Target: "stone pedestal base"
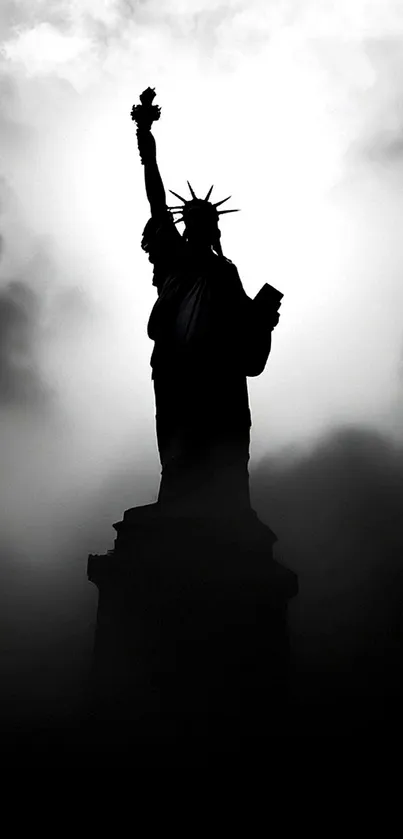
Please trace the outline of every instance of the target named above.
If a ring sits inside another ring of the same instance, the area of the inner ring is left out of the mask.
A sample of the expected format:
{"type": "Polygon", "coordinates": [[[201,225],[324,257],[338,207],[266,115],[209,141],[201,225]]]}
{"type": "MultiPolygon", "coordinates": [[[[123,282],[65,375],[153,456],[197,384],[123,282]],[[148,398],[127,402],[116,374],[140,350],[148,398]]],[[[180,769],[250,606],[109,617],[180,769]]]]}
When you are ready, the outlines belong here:
{"type": "Polygon", "coordinates": [[[93,685],[93,719],[99,742],[121,748],[130,743],[143,744],[149,751],[165,744],[169,749],[236,750],[270,735],[285,733],[288,656],[286,613],[288,599],[297,593],[297,577],[272,559],[272,545],[276,538],[252,511],[240,519],[184,517],[157,504],[125,511],[123,521],[114,525],[117,532],[114,550],[103,556],[89,556],[88,577],[100,589],[95,643],[93,685]]]}

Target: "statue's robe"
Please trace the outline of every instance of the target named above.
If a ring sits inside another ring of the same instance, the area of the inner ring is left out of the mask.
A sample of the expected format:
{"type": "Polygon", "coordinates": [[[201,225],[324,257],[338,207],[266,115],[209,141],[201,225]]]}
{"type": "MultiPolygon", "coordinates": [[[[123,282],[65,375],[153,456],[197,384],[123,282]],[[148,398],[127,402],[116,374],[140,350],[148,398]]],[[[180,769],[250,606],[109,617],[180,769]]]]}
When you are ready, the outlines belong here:
{"type": "Polygon", "coordinates": [[[256,332],[263,336],[263,353],[266,360],[270,347],[270,328],[261,324],[253,309],[253,301],[245,294],[237,269],[231,261],[212,252],[202,261],[196,262],[167,210],[159,217],[151,217],[144,231],[142,245],[154,267],[153,284],[157,287],[158,297],[149,318],[148,335],[155,343],[151,359],[152,373],[155,393],[157,438],[162,470],[159,502],[166,503],[174,502],[194,508],[244,510],[250,507],[248,469],[251,417],[249,408],[246,376],[260,372],[261,359],[257,361],[258,350],[262,355],[262,347],[256,339],[256,332]]]}

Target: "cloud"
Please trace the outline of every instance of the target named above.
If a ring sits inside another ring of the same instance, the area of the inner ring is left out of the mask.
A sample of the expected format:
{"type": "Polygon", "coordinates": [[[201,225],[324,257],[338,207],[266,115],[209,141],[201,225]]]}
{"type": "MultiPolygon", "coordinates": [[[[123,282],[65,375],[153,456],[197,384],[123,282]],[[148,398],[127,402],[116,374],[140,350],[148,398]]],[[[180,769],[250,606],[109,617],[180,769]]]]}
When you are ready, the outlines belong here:
{"type": "Polygon", "coordinates": [[[289,619],[296,672],[293,684],[294,703],[289,727],[298,734],[358,732],[369,726],[383,727],[388,716],[392,727],[397,723],[401,705],[403,630],[402,614],[403,578],[401,560],[403,549],[402,523],[403,513],[403,447],[390,442],[386,435],[357,426],[341,427],[324,436],[304,453],[298,450],[263,459],[252,473],[252,488],[255,508],[278,536],[277,558],[298,573],[300,590],[297,598],[289,604],[289,619]]]}
{"type": "Polygon", "coordinates": [[[57,71],[60,65],[65,65],[73,61],[79,61],[90,45],[87,39],[74,35],[66,35],[50,24],[45,22],[39,24],[34,28],[21,33],[13,40],[9,41],[4,47],[4,57],[11,62],[20,62],[24,64],[28,72],[34,75],[39,75],[57,71]]]}
{"type": "Polygon", "coordinates": [[[40,301],[30,287],[22,281],[14,280],[0,290],[0,407],[42,408],[49,401],[50,391],[42,379],[36,357],[36,346],[40,315],[40,301]]]}

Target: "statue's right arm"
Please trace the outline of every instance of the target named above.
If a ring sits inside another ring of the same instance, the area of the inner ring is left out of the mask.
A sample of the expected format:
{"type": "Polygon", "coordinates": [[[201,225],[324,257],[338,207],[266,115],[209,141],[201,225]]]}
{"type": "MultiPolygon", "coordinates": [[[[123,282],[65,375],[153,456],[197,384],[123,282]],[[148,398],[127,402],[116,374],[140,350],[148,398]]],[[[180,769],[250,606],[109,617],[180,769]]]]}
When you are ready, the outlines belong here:
{"type": "Polygon", "coordinates": [[[156,216],[164,212],[166,208],[166,196],[164,187],[157,163],[156,154],[156,146],[155,139],[149,128],[139,126],[137,130],[137,139],[140,155],[144,168],[144,172],[146,192],[150,207],[152,216],[156,216]]]}

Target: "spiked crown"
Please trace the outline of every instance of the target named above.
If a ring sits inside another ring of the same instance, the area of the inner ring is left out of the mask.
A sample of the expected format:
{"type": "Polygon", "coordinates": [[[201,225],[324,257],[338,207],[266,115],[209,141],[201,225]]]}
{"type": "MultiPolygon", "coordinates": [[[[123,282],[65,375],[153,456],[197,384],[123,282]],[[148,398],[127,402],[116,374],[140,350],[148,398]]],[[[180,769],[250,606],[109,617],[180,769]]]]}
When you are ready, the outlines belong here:
{"type": "Polygon", "coordinates": [[[177,205],[168,207],[171,213],[179,216],[174,220],[175,224],[184,221],[185,225],[194,213],[202,212],[206,216],[216,223],[218,222],[218,217],[222,214],[240,211],[236,209],[224,210],[217,210],[217,208],[227,201],[231,196],[221,200],[213,204],[209,199],[213,189],[212,185],[204,199],[198,198],[189,182],[187,182],[192,198],[188,200],[172,190],[168,190],[176,197],[183,202],[182,205],[177,205]]]}

